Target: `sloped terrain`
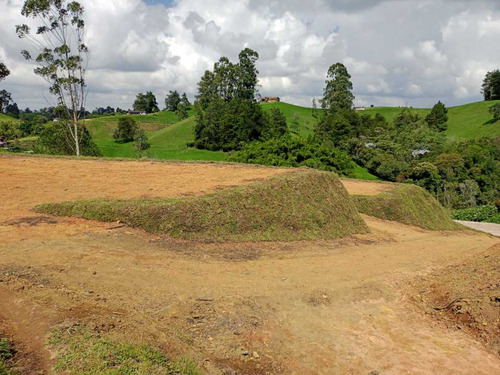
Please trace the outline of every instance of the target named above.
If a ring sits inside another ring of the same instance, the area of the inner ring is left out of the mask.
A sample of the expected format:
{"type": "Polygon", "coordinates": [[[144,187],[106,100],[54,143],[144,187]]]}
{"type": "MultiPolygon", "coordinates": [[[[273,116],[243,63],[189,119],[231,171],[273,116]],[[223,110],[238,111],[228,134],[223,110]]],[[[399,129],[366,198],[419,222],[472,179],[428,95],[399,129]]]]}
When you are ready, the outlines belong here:
{"type": "Polygon", "coordinates": [[[35,207],[37,212],[61,216],[70,216],[110,222],[118,222],[153,233],[166,234],[170,236],[201,241],[285,241],[311,239],[333,239],[368,232],[368,228],[359,215],[344,187],[335,175],[331,173],[312,171],[299,171],[242,187],[225,190],[206,196],[193,198],[152,200],[148,199],[125,201],[84,201],[47,204],[35,207]]]}
{"type": "MultiPolygon", "coordinates": [[[[65,368],[71,373],[82,373],[93,366],[97,348],[119,349],[114,356],[104,356],[109,373],[121,367],[122,360],[131,359],[134,366],[146,365],[133,349],[146,345],[155,358],[191,358],[206,374],[347,374],[390,373],[455,374],[459,373],[494,374],[500,372],[500,357],[475,336],[441,323],[415,302],[418,293],[414,286],[421,277],[445,271],[451,274],[453,265],[464,264],[486,254],[499,240],[473,231],[435,232],[395,222],[363,216],[371,232],[334,240],[281,242],[203,243],[150,234],[142,230],[75,218],[45,216],[31,210],[37,204],[70,200],[169,198],[207,195],[235,185],[244,186],[290,172],[282,169],[202,163],[166,163],[75,160],[55,158],[1,158],[3,207],[0,213],[0,319],[4,333],[18,347],[29,346],[29,353],[38,353],[38,369],[49,373],[53,366],[74,354],[77,361],[65,368]],[[67,347],[80,348],[78,353],[65,351],[67,347]],[[79,335],[79,328],[90,335],[79,335]],[[81,355],[86,349],[92,356],[81,355]],[[59,341],[46,342],[55,336],[59,341]]],[[[473,284],[482,286],[492,282],[493,273],[478,272],[473,284]]],[[[358,190],[373,191],[376,184],[370,183],[369,187],[357,186],[358,190]]]]}

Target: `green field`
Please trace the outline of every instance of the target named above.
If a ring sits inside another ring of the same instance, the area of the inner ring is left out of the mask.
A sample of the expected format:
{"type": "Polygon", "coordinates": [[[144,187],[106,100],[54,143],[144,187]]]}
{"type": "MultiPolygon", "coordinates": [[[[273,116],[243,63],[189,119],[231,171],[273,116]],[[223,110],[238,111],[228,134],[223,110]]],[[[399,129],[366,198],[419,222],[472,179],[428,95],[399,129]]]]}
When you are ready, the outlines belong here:
{"type": "MultiPolygon", "coordinates": [[[[488,109],[494,104],[500,101],[481,101],[460,106],[450,107],[448,114],[449,119],[446,134],[450,139],[456,139],[460,140],[484,137],[489,137],[500,136],[500,122],[492,122],[493,118],[488,109]]],[[[378,113],[384,116],[390,123],[395,119],[402,109],[398,107],[376,107],[372,108],[368,108],[364,111],[358,113],[363,114],[374,115],[378,113]]],[[[426,116],[430,111],[430,109],[413,109],[411,110],[418,113],[422,116],[426,116]]]]}
{"type": "MultiPolygon", "coordinates": [[[[225,160],[225,153],[197,149],[186,146],[194,140],[195,115],[191,110],[189,118],[179,122],[177,117],[173,112],[163,111],[156,114],[143,116],[137,115],[132,116],[148,136],[151,147],[144,154],[149,157],[165,160],[194,160],[221,161],[225,160]]],[[[468,139],[486,136],[500,136],[500,122],[493,123],[491,114],[487,110],[496,102],[478,102],[449,108],[449,118],[447,136],[451,139],[468,139]]],[[[91,133],[94,140],[105,157],[133,158],[137,156],[132,143],[121,144],[114,141],[112,136],[120,116],[111,116],[86,120],[86,124],[91,133]]],[[[312,109],[281,102],[282,103],[262,103],[264,110],[269,111],[273,108],[279,108],[284,114],[287,119],[290,131],[297,136],[306,138],[314,133],[314,127],[318,120],[313,117],[312,109]]],[[[359,113],[373,116],[378,113],[382,115],[389,121],[393,121],[403,108],[396,107],[373,107],[359,113]]],[[[365,169],[357,166],[353,177],[361,179],[377,179],[365,169]]],[[[430,109],[410,109],[425,117],[429,113],[430,109]]]]}
{"type": "Polygon", "coordinates": [[[1,113],[0,114],[0,121],[18,122],[20,121],[16,119],[1,113]]]}

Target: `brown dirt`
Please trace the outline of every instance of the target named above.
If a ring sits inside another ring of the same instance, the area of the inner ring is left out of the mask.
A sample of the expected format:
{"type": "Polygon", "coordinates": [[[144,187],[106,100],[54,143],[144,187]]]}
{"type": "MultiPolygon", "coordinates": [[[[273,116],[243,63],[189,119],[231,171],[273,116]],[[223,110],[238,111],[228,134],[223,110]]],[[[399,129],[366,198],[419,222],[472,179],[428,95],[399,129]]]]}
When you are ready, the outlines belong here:
{"type": "Polygon", "coordinates": [[[467,264],[499,243],[498,239],[471,231],[438,233],[366,217],[372,233],[335,241],[281,243],[201,244],[154,236],[128,228],[108,230],[109,224],[65,218],[42,218],[29,210],[37,203],[80,199],[201,194],[271,176],[287,170],[215,164],[118,162],[35,158],[0,158],[4,210],[0,214],[0,319],[13,338],[38,355],[40,368],[48,370],[52,359],[44,348],[45,337],[55,325],[81,322],[114,338],[150,343],[173,355],[186,354],[196,359],[208,373],[270,374],[275,373],[328,374],[367,374],[373,370],[383,374],[451,374],[460,373],[491,374],[500,372],[500,357],[465,331],[449,327],[415,303],[415,285],[422,278],[456,264],[467,264]]]}
{"type": "Polygon", "coordinates": [[[393,185],[390,183],[375,182],[369,181],[365,181],[346,179],[342,179],[343,184],[347,190],[351,195],[365,195],[372,196],[377,195],[385,191],[392,189],[393,185]]]}

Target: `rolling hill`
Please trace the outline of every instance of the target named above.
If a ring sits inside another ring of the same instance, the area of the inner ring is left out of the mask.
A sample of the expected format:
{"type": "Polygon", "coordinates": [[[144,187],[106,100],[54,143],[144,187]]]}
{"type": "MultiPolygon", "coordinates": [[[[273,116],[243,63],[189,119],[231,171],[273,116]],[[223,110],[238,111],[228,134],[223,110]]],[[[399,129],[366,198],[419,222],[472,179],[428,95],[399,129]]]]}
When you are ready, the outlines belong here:
{"type": "MultiPolygon", "coordinates": [[[[194,140],[193,130],[195,125],[195,116],[191,110],[189,118],[179,122],[177,117],[173,112],[163,111],[156,114],[143,116],[137,115],[133,116],[143,130],[147,133],[151,147],[145,154],[150,157],[166,160],[196,160],[219,161],[225,160],[225,153],[195,149],[186,146],[194,140]]],[[[500,124],[492,122],[492,117],[488,110],[495,102],[478,102],[449,108],[449,115],[448,129],[446,133],[449,139],[468,139],[489,136],[500,136],[500,124]]],[[[105,157],[115,157],[130,158],[136,156],[132,143],[123,144],[117,143],[111,138],[120,116],[111,116],[86,120],[86,124],[99,148],[105,157]]],[[[279,103],[266,103],[262,104],[264,111],[270,111],[272,107],[280,109],[286,117],[292,134],[306,138],[314,133],[314,126],[319,120],[313,116],[312,109],[281,102],[279,103]]],[[[374,116],[378,113],[384,116],[389,121],[393,121],[402,109],[397,107],[375,107],[369,108],[359,114],[374,116]]],[[[356,167],[355,177],[365,179],[376,179],[362,167],[356,167]]],[[[411,109],[422,116],[426,116],[430,109],[411,109]]]]}
{"type": "Polygon", "coordinates": [[[1,113],[0,114],[0,121],[18,122],[20,121],[16,119],[1,113]]]}
{"type": "MultiPolygon", "coordinates": [[[[490,101],[488,102],[482,101],[454,107],[449,107],[448,118],[448,128],[446,134],[450,139],[461,140],[485,137],[489,137],[500,136],[500,122],[493,122],[492,116],[489,112],[489,108],[494,104],[500,101],[490,101]]],[[[374,115],[378,113],[382,115],[389,121],[393,121],[402,109],[398,107],[373,107],[359,113],[364,114],[374,115]]],[[[422,116],[426,116],[430,111],[430,109],[411,109],[422,116]]]]}

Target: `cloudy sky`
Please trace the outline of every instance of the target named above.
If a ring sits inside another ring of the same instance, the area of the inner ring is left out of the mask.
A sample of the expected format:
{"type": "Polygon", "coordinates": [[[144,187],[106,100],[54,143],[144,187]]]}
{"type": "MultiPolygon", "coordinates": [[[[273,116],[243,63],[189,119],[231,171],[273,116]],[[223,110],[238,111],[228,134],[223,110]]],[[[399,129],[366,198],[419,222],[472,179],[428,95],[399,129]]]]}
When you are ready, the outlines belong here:
{"type": "MultiPolygon", "coordinates": [[[[137,92],[152,90],[162,104],[167,91],[175,89],[194,97],[199,77],[222,55],[236,60],[239,51],[248,46],[259,53],[260,91],[263,96],[281,96],[285,101],[309,106],[312,98],[321,96],[327,69],[334,62],[343,62],[352,74],[357,105],[398,105],[429,106],[441,99],[449,106],[481,100],[480,88],[485,72],[500,67],[500,0],[433,0],[157,0],[82,0],[87,26],[87,43],[92,53],[87,78],[90,91],[87,108],[110,105],[129,109],[137,92]]],[[[0,61],[4,61],[13,73],[0,86],[11,92],[15,101],[22,107],[38,108],[54,103],[44,81],[34,75],[32,66],[23,61],[20,50],[30,47],[29,43],[16,37],[14,25],[26,22],[19,14],[24,0],[0,0],[0,61]]]]}

